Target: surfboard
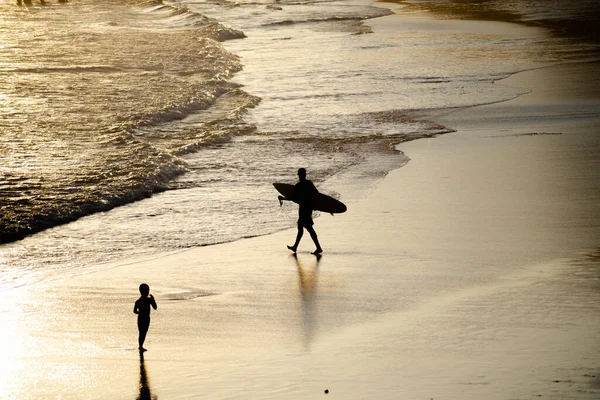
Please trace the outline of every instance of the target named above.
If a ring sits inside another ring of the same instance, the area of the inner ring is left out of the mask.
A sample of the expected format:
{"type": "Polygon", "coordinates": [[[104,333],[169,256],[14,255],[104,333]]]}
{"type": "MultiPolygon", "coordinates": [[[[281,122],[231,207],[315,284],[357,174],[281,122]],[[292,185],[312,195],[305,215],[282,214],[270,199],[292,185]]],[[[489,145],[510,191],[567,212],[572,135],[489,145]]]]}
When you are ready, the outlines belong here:
{"type": "MultiPolygon", "coordinates": [[[[334,198],[324,194],[320,193],[316,193],[312,200],[312,206],[313,210],[315,210],[334,214],[337,213],[344,213],[347,209],[346,205],[334,198]]],[[[294,185],[290,184],[282,183],[273,183],[273,185],[277,190],[282,195],[287,199],[291,200],[293,196],[294,190],[294,185]]]]}

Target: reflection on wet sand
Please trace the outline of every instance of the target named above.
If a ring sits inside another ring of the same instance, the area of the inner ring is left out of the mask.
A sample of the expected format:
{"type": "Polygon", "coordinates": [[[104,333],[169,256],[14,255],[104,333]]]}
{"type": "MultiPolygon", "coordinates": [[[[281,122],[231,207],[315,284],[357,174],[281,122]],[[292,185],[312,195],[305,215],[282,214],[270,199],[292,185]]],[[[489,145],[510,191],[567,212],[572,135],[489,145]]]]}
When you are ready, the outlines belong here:
{"type": "Polygon", "coordinates": [[[574,261],[575,266],[576,265],[590,265],[588,266],[600,265],[600,246],[593,251],[586,254],[582,257],[579,259],[574,261]]]}
{"type": "Polygon", "coordinates": [[[310,344],[314,335],[316,324],[315,298],[316,294],[316,289],[318,266],[321,256],[311,256],[310,261],[306,259],[302,260],[295,254],[292,255],[297,265],[299,290],[300,294],[301,306],[302,328],[304,336],[304,344],[305,350],[309,350],[310,344]]]}
{"type": "Polygon", "coordinates": [[[583,285],[590,288],[595,293],[600,293],[600,246],[593,251],[585,253],[581,257],[571,260],[570,264],[572,273],[581,279],[578,280],[578,290],[581,290],[583,285]]]}
{"type": "Polygon", "coordinates": [[[600,42],[600,34],[598,30],[598,13],[599,9],[598,2],[593,0],[582,0],[577,2],[561,1],[554,1],[552,7],[547,7],[527,1],[504,2],[495,0],[468,0],[448,2],[406,2],[402,0],[390,0],[394,2],[401,3],[405,11],[416,11],[429,13],[435,15],[439,19],[452,19],[509,22],[532,26],[544,26],[550,28],[552,34],[563,37],[574,37],[596,43],[600,42]]]}
{"type": "Polygon", "coordinates": [[[136,400],[155,400],[158,398],[152,395],[145,366],[144,359],[144,353],[140,351],[140,374],[139,391],[139,395],[136,400]]]}
{"type": "Polygon", "coordinates": [[[515,10],[498,7],[498,4],[493,1],[485,0],[478,0],[478,4],[473,4],[473,1],[455,2],[448,2],[406,3],[401,0],[395,0],[394,2],[402,3],[407,10],[414,10],[428,12],[433,14],[440,19],[451,19],[474,20],[492,21],[515,22],[522,22],[522,16],[515,10]]]}

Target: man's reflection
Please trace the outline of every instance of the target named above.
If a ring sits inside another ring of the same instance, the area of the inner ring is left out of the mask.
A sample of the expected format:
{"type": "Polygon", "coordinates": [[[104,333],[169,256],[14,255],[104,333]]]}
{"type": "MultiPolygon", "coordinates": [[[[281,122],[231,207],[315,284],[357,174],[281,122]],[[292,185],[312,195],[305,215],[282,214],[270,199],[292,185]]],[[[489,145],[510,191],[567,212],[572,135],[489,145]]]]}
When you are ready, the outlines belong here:
{"type": "Polygon", "coordinates": [[[302,260],[295,253],[293,256],[297,265],[298,275],[298,280],[301,304],[302,330],[303,328],[305,349],[308,350],[313,337],[316,324],[316,319],[315,300],[318,266],[321,256],[309,258],[312,261],[302,260]]]}

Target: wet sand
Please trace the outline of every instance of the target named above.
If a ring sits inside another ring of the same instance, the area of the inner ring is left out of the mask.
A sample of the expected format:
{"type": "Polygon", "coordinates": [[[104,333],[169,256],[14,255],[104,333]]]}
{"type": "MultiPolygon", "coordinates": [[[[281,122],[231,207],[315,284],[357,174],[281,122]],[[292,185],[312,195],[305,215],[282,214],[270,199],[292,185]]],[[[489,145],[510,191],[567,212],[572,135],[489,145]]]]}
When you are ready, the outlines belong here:
{"type": "MultiPolygon", "coordinates": [[[[325,253],[320,259],[309,253],[314,249],[307,234],[295,258],[284,248],[294,240],[295,230],[226,244],[193,249],[153,259],[87,267],[54,280],[0,293],[2,322],[0,398],[27,398],[290,399],[326,398],[331,399],[598,399],[600,392],[600,141],[597,135],[600,119],[597,65],[583,63],[524,72],[498,83],[530,88],[533,92],[508,102],[437,115],[435,119],[458,131],[453,134],[403,144],[399,147],[412,161],[387,175],[364,198],[348,204],[349,212],[338,216],[322,215],[315,222],[325,253]],[[140,282],[148,282],[159,306],[153,314],[143,363],[137,351],[137,331],[133,306],[140,282]]],[[[322,185],[342,193],[352,186],[354,177],[349,172],[322,185]]]]}

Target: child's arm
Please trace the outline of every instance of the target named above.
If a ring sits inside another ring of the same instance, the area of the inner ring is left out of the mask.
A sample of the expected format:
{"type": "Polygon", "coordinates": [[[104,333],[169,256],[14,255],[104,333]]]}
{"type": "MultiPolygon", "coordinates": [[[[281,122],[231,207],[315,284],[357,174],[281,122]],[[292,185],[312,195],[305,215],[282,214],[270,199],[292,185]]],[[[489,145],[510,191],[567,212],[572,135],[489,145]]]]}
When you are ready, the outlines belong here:
{"type": "Polygon", "coordinates": [[[153,296],[153,295],[150,294],[149,296],[150,300],[150,303],[155,311],[157,309],[157,305],[153,296]]]}
{"type": "Polygon", "coordinates": [[[138,314],[139,314],[139,308],[138,301],[136,301],[134,305],[133,313],[138,314]]]}

